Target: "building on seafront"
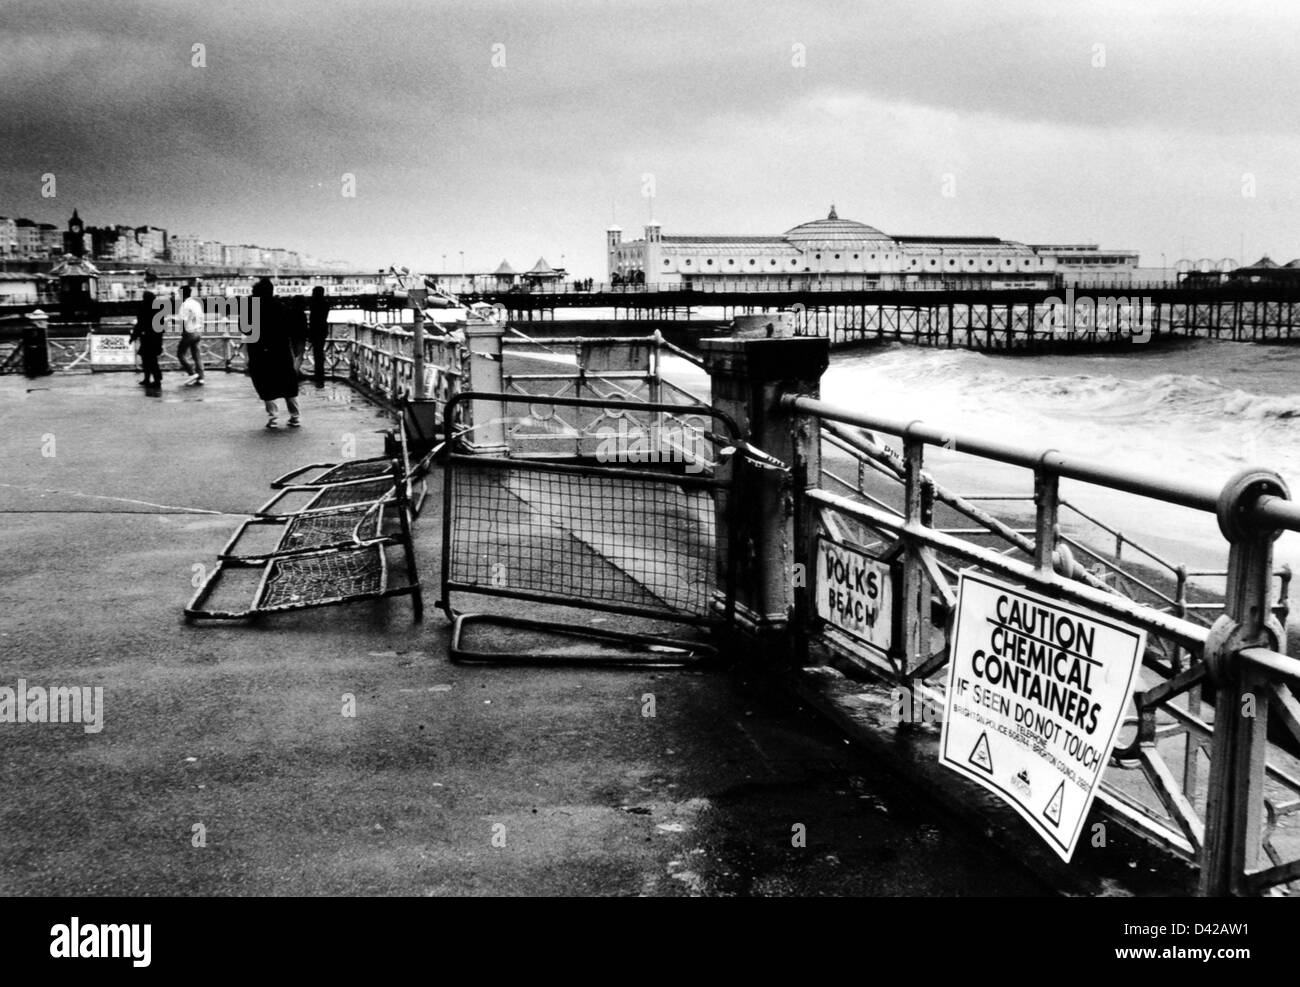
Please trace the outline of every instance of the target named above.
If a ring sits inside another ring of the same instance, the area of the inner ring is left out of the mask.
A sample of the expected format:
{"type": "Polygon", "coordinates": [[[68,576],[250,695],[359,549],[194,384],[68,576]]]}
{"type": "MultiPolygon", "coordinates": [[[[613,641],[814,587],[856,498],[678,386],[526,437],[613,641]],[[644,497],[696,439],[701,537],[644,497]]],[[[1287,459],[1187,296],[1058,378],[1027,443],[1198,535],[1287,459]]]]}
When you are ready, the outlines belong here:
{"type": "Polygon", "coordinates": [[[659,224],[651,220],[640,240],[623,241],[621,228],[612,225],[605,233],[609,280],[614,283],[678,285],[702,288],[788,290],[803,288],[842,289],[922,287],[947,283],[993,288],[1040,288],[1067,284],[1129,284],[1139,261],[1136,251],[1100,249],[1096,244],[1033,245],[992,237],[890,235],[864,223],[839,217],[833,205],[826,218],[802,223],[779,235],[666,235],[659,224]]]}

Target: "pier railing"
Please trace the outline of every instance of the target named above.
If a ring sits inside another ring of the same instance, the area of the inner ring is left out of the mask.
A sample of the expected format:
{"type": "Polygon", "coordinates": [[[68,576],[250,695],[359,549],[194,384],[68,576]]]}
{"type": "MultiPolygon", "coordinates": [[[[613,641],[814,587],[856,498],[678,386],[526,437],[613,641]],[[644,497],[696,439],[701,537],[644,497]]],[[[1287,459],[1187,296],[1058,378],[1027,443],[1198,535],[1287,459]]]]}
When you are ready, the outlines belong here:
{"type": "MultiPolygon", "coordinates": [[[[920,278],[906,281],[907,272],[848,278],[838,274],[821,277],[808,274],[752,276],[704,276],[688,282],[663,282],[631,283],[593,282],[590,286],[570,281],[543,283],[527,287],[481,283],[460,293],[469,296],[488,296],[505,301],[510,296],[598,295],[607,294],[633,295],[667,293],[699,294],[745,292],[774,294],[795,291],[858,292],[882,289],[912,292],[1005,290],[1007,285],[1042,290],[1044,278],[1054,277],[1054,273],[1039,270],[993,272],[981,277],[920,278]]],[[[1154,280],[1135,279],[1124,281],[1086,284],[1089,291],[1129,292],[1135,289],[1168,289],[1176,287],[1177,282],[1166,279],[1154,280]]]]}
{"type": "Polygon", "coordinates": [[[1300,706],[1291,690],[1300,686],[1300,661],[1287,656],[1274,585],[1290,577],[1272,570],[1272,542],[1283,531],[1300,531],[1300,513],[1281,478],[1265,470],[1248,471],[1218,490],[1189,482],[1134,473],[1065,455],[896,420],[788,392],[779,400],[798,436],[794,460],[809,467],[801,482],[796,471],[797,561],[816,569],[815,539],[822,536],[899,565],[902,591],[895,597],[899,633],[889,652],[872,649],[815,618],[806,603],[800,609],[809,632],[885,678],[940,701],[945,684],[934,680],[947,666],[956,601],[954,578],[959,569],[974,567],[1147,631],[1148,645],[1127,721],[1102,782],[1099,800],[1112,818],[1199,863],[1203,894],[1253,894],[1300,878],[1300,837],[1294,824],[1300,803],[1300,706]],[[1191,509],[1216,518],[1228,544],[1227,591],[1220,617],[1208,628],[1160,587],[1146,586],[1158,599],[1134,600],[1082,566],[1070,551],[1082,543],[1061,537],[1061,480],[1071,480],[1191,509]],[[937,485],[924,463],[927,446],[1025,469],[1033,480],[1034,526],[1019,530],[937,485]],[[903,483],[903,504],[895,509],[858,477],[835,476],[833,466],[823,467],[822,442],[841,450],[887,453],[860,457],[903,483]],[[1008,548],[979,544],[974,531],[935,521],[943,509],[979,521],[979,534],[995,534],[1008,548]],[[876,435],[892,436],[901,442],[901,454],[891,454],[876,435]],[[828,477],[856,495],[847,497],[822,486],[828,477]]]}
{"type": "MultiPolygon", "coordinates": [[[[1065,576],[1209,627],[1223,607],[1223,593],[1203,584],[1206,579],[1221,581],[1227,578],[1226,570],[1188,569],[1059,495],[1056,505],[1057,568],[1065,576]],[[1085,523],[1084,531],[1061,523],[1069,516],[1085,523]],[[1122,555],[1126,544],[1139,561],[1126,564],[1122,555]],[[1108,556],[1098,548],[1101,541],[1114,544],[1114,553],[1108,556]]],[[[830,421],[821,423],[821,479],[826,485],[902,518],[906,515],[901,504],[908,476],[904,457],[876,437],[830,421]],[[868,482],[868,473],[886,480],[886,488],[868,482]],[[846,474],[843,458],[855,471],[846,474]]],[[[941,533],[970,540],[1012,557],[1034,558],[1036,527],[1021,527],[982,508],[980,504],[1014,505],[1015,511],[1032,515],[1036,510],[1036,496],[1020,494],[956,494],[935,480],[928,469],[923,478],[930,488],[935,505],[953,514],[946,524],[935,523],[941,533]],[[957,526],[972,521],[973,527],[957,526]]],[[[1289,615],[1290,566],[1282,565],[1275,574],[1278,584],[1273,614],[1284,623],[1289,615]]],[[[953,566],[939,560],[939,569],[954,582],[959,574],[953,566]]]]}
{"type": "MultiPolygon", "coordinates": [[[[346,352],[346,377],[364,391],[388,401],[401,402],[410,400],[416,396],[416,365],[413,332],[392,324],[352,322],[335,328],[335,344],[346,352]]],[[[464,389],[471,370],[469,350],[463,335],[426,333],[423,339],[423,396],[444,403],[464,389]]]]}
{"type": "MultiPolygon", "coordinates": [[[[400,405],[417,397],[416,373],[423,372],[425,384],[418,396],[436,410],[464,392],[508,393],[537,399],[531,406],[539,420],[556,411],[546,400],[551,398],[675,405],[698,408],[702,401],[664,376],[664,359],[673,357],[699,365],[698,357],[666,341],[658,333],[633,337],[577,337],[533,339],[486,318],[449,331],[431,330],[423,333],[423,363],[418,371],[414,354],[415,335],[408,325],[352,323],[342,328],[335,341],[342,353],[343,375],[365,393],[400,405]]],[[[464,404],[465,427],[478,429],[476,437],[490,445],[502,441],[521,455],[548,455],[565,451],[555,444],[555,425],[531,430],[517,425],[494,439],[490,438],[503,414],[478,399],[464,404]],[[547,435],[550,444],[538,442],[540,433],[547,435]]],[[[573,443],[583,445],[596,423],[576,420],[572,422],[573,443]]]]}
{"type": "MultiPolygon", "coordinates": [[[[675,359],[700,367],[700,357],[665,340],[659,333],[627,337],[575,337],[535,339],[487,318],[423,331],[422,398],[441,405],[465,390],[506,391],[513,394],[691,405],[701,405],[699,398],[664,376],[665,360],[675,359]]],[[[333,323],[324,351],[326,376],[347,381],[374,398],[394,403],[408,402],[417,396],[415,338],[411,323],[392,320],[333,323]]],[[[93,369],[130,370],[130,366],[93,367],[90,340],[94,330],[128,334],[130,325],[87,324],[79,327],[60,326],[63,334],[46,339],[50,368],[55,372],[89,372],[93,369]]],[[[206,370],[242,373],[246,367],[245,336],[232,320],[210,320],[199,343],[206,370]]],[[[180,333],[166,332],[159,361],[164,371],[180,368],[176,356],[180,333]]],[[[20,341],[15,339],[0,346],[0,365],[19,354],[20,341]]],[[[312,354],[308,346],[303,369],[311,368],[312,354]]]]}

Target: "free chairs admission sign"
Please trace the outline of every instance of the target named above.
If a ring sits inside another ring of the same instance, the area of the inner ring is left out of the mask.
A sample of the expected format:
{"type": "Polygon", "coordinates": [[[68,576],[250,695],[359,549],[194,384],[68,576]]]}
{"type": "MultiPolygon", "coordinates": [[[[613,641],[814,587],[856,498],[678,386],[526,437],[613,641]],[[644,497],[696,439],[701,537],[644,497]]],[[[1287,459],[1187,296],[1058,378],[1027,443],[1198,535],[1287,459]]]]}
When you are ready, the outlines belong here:
{"type": "Polygon", "coordinates": [[[1066,862],[1071,858],[1117,736],[1145,647],[1145,631],[1126,626],[1087,610],[967,571],[961,574],[940,750],[940,762],[998,795],[1018,812],[1066,862]]]}

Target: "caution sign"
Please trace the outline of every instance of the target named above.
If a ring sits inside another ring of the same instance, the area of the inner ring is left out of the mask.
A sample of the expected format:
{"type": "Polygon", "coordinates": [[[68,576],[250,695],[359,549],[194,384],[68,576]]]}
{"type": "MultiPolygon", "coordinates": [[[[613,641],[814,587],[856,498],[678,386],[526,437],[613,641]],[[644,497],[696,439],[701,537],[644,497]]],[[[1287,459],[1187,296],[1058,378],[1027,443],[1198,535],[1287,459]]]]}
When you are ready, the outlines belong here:
{"type": "Polygon", "coordinates": [[[1145,645],[1145,631],[1122,625],[1085,609],[995,581],[980,573],[961,573],[956,623],[951,648],[946,708],[940,747],[940,762],[999,795],[1019,812],[1067,863],[1072,856],[1127,707],[1145,645]]]}
{"type": "Polygon", "coordinates": [[[891,567],[859,551],[819,537],[816,583],[817,613],[822,619],[874,647],[887,652],[892,646],[893,611],[891,567]]]}
{"type": "Polygon", "coordinates": [[[88,335],[89,347],[89,358],[92,369],[117,369],[134,367],[135,353],[129,335],[92,333],[88,335]]]}

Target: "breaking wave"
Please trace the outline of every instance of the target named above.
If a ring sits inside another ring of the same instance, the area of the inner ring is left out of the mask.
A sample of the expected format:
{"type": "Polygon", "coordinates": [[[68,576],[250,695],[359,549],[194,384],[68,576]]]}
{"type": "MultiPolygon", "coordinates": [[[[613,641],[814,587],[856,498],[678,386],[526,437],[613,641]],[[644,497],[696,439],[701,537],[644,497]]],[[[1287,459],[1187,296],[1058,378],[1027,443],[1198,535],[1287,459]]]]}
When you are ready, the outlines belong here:
{"type": "MultiPolygon", "coordinates": [[[[1300,491],[1300,348],[1208,342],[1139,354],[1010,356],[896,346],[836,354],[821,386],[824,399],[894,419],[919,420],[962,434],[975,434],[1037,449],[1051,448],[1136,471],[1217,486],[1248,465],[1275,469],[1300,491]]],[[[1218,555],[1223,544],[1212,523],[1146,500],[1140,506],[1132,496],[1075,487],[1071,494],[1125,528],[1140,519],[1148,533],[1162,532],[1182,543],[1190,539],[1218,555]]],[[[1020,486],[1023,480],[944,450],[935,450],[930,458],[942,480],[965,492],[990,493],[1020,486]]],[[[1300,546],[1281,552],[1300,564],[1300,546]]]]}

